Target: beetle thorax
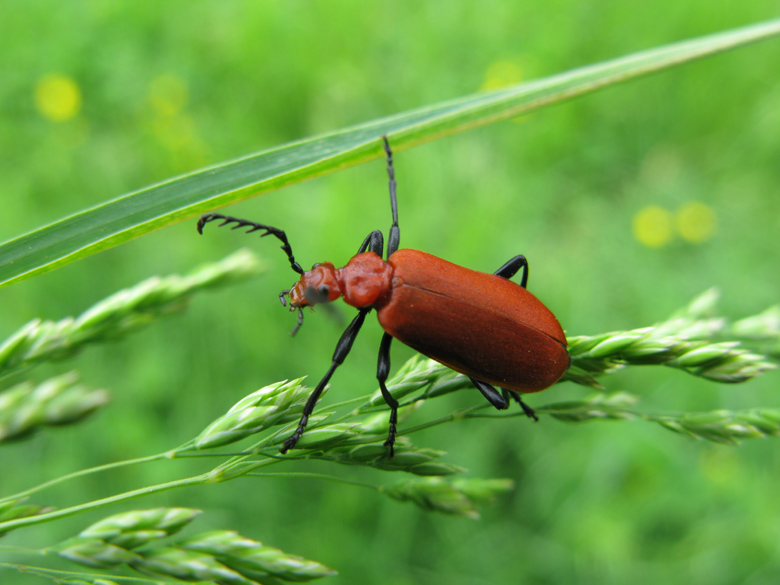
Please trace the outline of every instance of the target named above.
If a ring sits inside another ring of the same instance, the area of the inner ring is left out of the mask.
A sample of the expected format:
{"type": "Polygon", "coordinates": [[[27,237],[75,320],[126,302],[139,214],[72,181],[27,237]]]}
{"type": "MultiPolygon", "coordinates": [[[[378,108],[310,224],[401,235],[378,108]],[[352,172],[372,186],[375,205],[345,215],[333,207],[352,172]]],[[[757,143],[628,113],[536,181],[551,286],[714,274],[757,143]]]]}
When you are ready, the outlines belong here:
{"type": "Polygon", "coordinates": [[[344,300],[348,304],[357,308],[372,307],[382,302],[389,294],[392,284],[393,267],[374,252],[366,252],[353,257],[346,266],[337,271],[344,300]]]}
{"type": "Polygon", "coordinates": [[[291,307],[296,308],[310,306],[320,303],[334,301],[343,296],[346,303],[357,308],[365,308],[377,304],[390,290],[392,278],[392,267],[372,251],[354,256],[345,267],[337,269],[330,261],[314,265],[310,271],[305,272],[289,292],[291,307]]]}

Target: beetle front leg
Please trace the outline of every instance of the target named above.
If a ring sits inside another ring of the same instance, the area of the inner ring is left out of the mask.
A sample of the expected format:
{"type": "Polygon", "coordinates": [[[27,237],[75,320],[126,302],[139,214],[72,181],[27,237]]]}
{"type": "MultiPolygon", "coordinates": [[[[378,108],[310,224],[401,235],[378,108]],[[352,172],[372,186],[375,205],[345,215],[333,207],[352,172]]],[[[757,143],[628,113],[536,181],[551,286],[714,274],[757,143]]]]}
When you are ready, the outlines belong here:
{"type": "Polygon", "coordinates": [[[494,407],[500,410],[506,410],[509,406],[509,401],[507,397],[498,391],[491,385],[471,377],[469,378],[474,385],[494,407]]]}
{"type": "Polygon", "coordinates": [[[390,334],[385,333],[380,344],[378,362],[377,377],[382,395],[385,401],[391,409],[389,425],[389,434],[384,446],[389,446],[390,450],[390,457],[394,457],[394,444],[396,432],[397,418],[397,413],[399,405],[398,401],[392,396],[386,386],[386,381],[389,375],[390,363],[390,346],[393,338],[390,334]]]}
{"type": "Polygon", "coordinates": [[[361,245],[357,253],[360,254],[368,251],[373,252],[382,258],[384,243],[384,236],[380,230],[373,230],[366,238],[361,245]]]}
{"type": "Polygon", "coordinates": [[[337,367],[341,365],[348,354],[364,321],[366,316],[371,309],[362,309],[349,325],[339,340],[332,359],[332,363],[327,373],[312,392],[305,405],[298,426],[292,435],[285,440],[280,450],[282,454],[294,447],[302,435],[317,402],[323,391],[337,367]]]}
{"type": "Polygon", "coordinates": [[[526,288],[529,269],[527,259],[522,255],[518,255],[507,262],[493,274],[503,278],[509,280],[521,269],[523,269],[523,274],[520,285],[522,288],[526,288]]]}
{"type": "Polygon", "coordinates": [[[400,231],[398,221],[396,186],[395,174],[393,164],[393,157],[387,136],[383,136],[383,146],[386,155],[387,169],[389,180],[389,194],[391,203],[392,225],[389,233],[387,255],[388,261],[390,256],[398,250],[400,243],[400,231]]]}

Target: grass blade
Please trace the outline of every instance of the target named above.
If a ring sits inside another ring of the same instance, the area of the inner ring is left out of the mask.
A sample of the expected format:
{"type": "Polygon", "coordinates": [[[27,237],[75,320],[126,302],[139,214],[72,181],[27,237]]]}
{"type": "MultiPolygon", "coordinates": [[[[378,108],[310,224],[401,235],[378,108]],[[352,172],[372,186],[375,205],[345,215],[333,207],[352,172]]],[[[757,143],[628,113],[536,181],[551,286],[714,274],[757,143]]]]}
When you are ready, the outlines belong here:
{"type": "Polygon", "coordinates": [[[359,164],[383,156],[379,136],[388,134],[395,149],[400,150],[447,135],[515,116],[623,81],[780,34],[780,20],[773,20],[656,48],[501,90],[475,94],[379,119],[339,131],[294,142],[200,170],[139,190],[70,216],[0,245],[0,287],[59,267],[73,261],[112,247],[136,237],[207,211],[349,166],[359,164]]]}

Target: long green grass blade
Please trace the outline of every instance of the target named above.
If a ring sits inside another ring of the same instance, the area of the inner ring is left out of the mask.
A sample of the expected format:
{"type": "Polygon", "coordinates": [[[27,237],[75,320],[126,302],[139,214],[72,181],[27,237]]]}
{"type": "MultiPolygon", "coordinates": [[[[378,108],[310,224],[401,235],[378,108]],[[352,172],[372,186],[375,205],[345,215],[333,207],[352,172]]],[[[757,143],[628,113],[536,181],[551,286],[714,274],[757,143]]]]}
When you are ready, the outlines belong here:
{"type": "Polygon", "coordinates": [[[639,76],[780,34],[780,19],[766,22],[656,48],[501,90],[475,94],[394,115],[334,132],[291,143],[170,179],[80,212],[0,245],[0,287],[56,268],[160,228],[207,211],[349,166],[384,156],[378,138],[386,133],[397,151],[447,135],[508,118],[639,76]]]}

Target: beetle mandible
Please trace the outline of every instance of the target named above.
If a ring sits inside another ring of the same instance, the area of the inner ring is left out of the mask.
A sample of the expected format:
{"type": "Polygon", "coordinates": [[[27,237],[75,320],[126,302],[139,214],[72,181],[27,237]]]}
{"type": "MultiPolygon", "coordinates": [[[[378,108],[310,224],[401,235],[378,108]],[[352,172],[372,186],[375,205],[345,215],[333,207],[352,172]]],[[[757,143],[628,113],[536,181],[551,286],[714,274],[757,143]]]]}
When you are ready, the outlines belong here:
{"type": "Polygon", "coordinates": [[[387,137],[382,136],[386,157],[392,217],[386,256],[383,261],[384,236],[380,230],[371,231],[347,266],[338,269],[330,262],[315,264],[310,271],[304,271],[295,259],[285,232],[274,227],[215,213],[204,214],[197,223],[198,233],[211,221],[222,220],[221,226],[235,223],[232,229],[248,227],[247,233],[262,231],[261,237],[272,235],[280,240],[293,270],[300,275],[300,281],[278,295],[282,304],[299,313],[292,335],[302,326],[303,308],[343,298],[346,303],[358,309],[358,313],[339,339],[328,371],[309,396],[297,428],[280,449],[283,454],[297,444],[320,396],[335,371],[347,356],[368,313],[375,308],[384,334],[379,347],[377,377],[382,395],[391,410],[388,437],[384,445],[393,453],[399,404],[386,387],[390,366],[390,344],[395,338],[423,354],[467,376],[488,401],[498,409],[508,409],[510,396],[518,402],[528,417],[538,420],[533,410],[522,401],[519,394],[537,392],[548,388],[561,378],[570,364],[565,335],[554,314],[526,289],[529,264],[523,255],[515,256],[492,274],[470,270],[421,251],[399,248],[400,237],[393,156],[387,137]],[[523,274],[519,285],[509,280],[521,269],[523,274]]]}

